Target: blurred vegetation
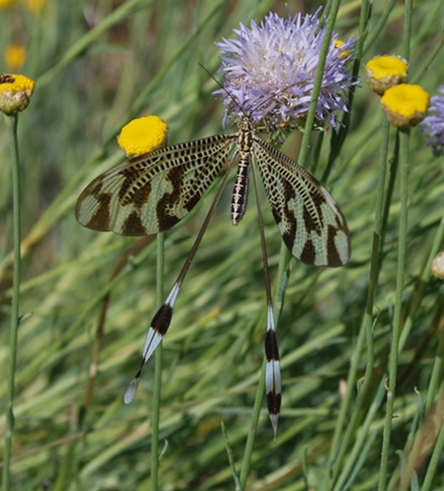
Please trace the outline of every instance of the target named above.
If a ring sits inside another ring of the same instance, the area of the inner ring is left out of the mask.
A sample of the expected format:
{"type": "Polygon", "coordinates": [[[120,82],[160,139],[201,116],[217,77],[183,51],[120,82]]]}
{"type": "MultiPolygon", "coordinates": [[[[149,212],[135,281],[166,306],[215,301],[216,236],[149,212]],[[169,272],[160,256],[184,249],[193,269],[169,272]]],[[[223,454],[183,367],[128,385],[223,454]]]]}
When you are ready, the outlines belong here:
{"type": "MultiPolygon", "coordinates": [[[[75,221],[73,209],[80,191],[98,174],[125,159],[114,138],[130,117],[157,113],[170,125],[170,144],[221,132],[222,104],[210,94],[217,86],[199,64],[216,74],[219,64],[216,42],[243,23],[261,19],[270,9],[286,16],[284,1],[186,0],[74,0],[31,2],[23,1],[0,7],[0,46],[20,45],[26,48],[26,63],[18,70],[37,81],[31,105],[19,118],[22,181],[23,261],[21,314],[31,314],[20,325],[12,468],[13,489],[90,490],[150,489],[150,470],[153,361],[147,365],[137,397],[130,406],[123,405],[122,396],[139,363],[144,337],[156,305],[156,245],[154,237],[136,239],[84,229],[75,221]],[[95,352],[99,365],[90,366],[95,352]]],[[[367,295],[380,146],[381,112],[378,99],[363,78],[354,100],[347,137],[325,183],[346,215],[352,238],[352,260],[344,269],[312,268],[291,259],[287,291],[278,327],[283,374],[283,403],[276,444],[264,405],[254,444],[247,490],[375,490],[378,485],[386,396],[384,384],[387,375],[396,282],[399,205],[395,131],[391,129],[386,194],[387,220],[384,232],[383,256],[373,311],[374,371],[361,407],[355,406],[367,360],[366,344],[359,342],[367,295]],[[348,381],[352,380],[343,426],[337,422],[348,381]],[[355,414],[355,427],[347,427],[355,414]]],[[[220,423],[225,425],[236,471],[240,469],[262,362],[266,319],[263,271],[254,198],[241,225],[232,228],[229,217],[230,190],[228,186],[196,257],[179,298],[170,330],[164,341],[160,430],[159,490],[218,490],[235,489],[220,423]]],[[[400,489],[406,466],[414,467],[413,489],[422,489],[434,449],[441,466],[444,456],[435,443],[443,424],[444,408],[441,361],[443,352],[443,286],[428,271],[429,256],[443,246],[444,178],[443,158],[434,157],[418,127],[410,134],[409,205],[401,336],[386,489],[400,489]]],[[[433,95],[444,81],[442,49],[432,61],[429,56],[443,38],[444,4],[435,0],[414,2],[409,75],[433,95]]],[[[11,183],[8,144],[3,124],[0,128],[0,249],[0,372],[6,373],[12,269],[11,183]]],[[[402,54],[404,3],[373,1],[362,65],[376,54],[402,54]]],[[[165,289],[172,286],[209,206],[214,188],[191,216],[165,234],[165,289]]],[[[360,1],[342,2],[335,29],[342,38],[359,35],[360,1]]],[[[276,278],[281,239],[264,197],[263,207],[272,277],[276,278]]],[[[316,175],[322,177],[330,151],[330,132],[323,139],[316,175]]],[[[288,1],[289,13],[314,12],[318,3],[288,1]]],[[[301,135],[292,134],[282,149],[296,160],[301,135]]],[[[444,474],[437,472],[430,489],[444,488],[444,474]]],[[[6,381],[1,377],[0,396],[6,395],[6,381]]],[[[12,71],[1,59],[0,73],[12,71]]],[[[320,137],[313,134],[313,152],[320,137]]]]}

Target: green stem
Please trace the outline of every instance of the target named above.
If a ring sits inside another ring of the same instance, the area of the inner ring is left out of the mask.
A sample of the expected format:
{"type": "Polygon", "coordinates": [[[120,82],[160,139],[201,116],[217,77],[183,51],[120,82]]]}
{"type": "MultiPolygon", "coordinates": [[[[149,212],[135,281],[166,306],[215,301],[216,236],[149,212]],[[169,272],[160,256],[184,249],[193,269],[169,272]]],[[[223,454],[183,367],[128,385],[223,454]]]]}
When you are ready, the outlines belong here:
{"type": "Polygon", "coordinates": [[[370,50],[373,45],[380,37],[381,32],[386,26],[389,17],[396,5],[397,0],[389,0],[385,5],[383,12],[379,16],[379,20],[377,24],[372,29],[367,40],[365,48],[364,55],[370,50]]]}
{"type": "Polygon", "coordinates": [[[310,136],[313,128],[316,115],[316,110],[324,73],[326,58],[330,47],[331,39],[337,15],[341,1],[339,0],[332,0],[325,31],[322,45],[312,93],[312,97],[305,125],[305,129],[299,155],[299,164],[305,167],[305,162],[309,148],[310,136]]]}
{"type": "MultiPolygon", "coordinates": [[[[408,206],[408,174],[409,152],[409,144],[410,130],[400,132],[400,198],[401,204],[399,223],[398,252],[398,259],[396,281],[396,286],[393,327],[389,366],[389,379],[387,397],[386,417],[384,422],[383,439],[381,457],[381,461],[378,490],[383,491],[386,489],[388,463],[396,385],[399,343],[400,339],[403,289],[407,232],[408,206]]],[[[405,5],[405,20],[404,25],[403,48],[405,59],[409,60],[410,49],[412,18],[412,0],[406,0],[405,5]]]]}
{"type": "Polygon", "coordinates": [[[411,30],[412,30],[412,0],[405,0],[405,11],[404,15],[405,23],[404,21],[403,40],[403,55],[407,61],[410,57],[411,30]]]}
{"type": "Polygon", "coordinates": [[[394,404],[395,398],[399,343],[401,324],[402,303],[406,248],[407,232],[408,206],[408,171],[409,149],[409,131],[400,133],[400,198],[401,202],[399,222],[398,256],[393,326],[389,366],[389,380],[388,385],[386,413],[383,434],[383,442],[381,456],[381,461],[378,491],[384,491],[386,488],[387,473],[394,404]]]}
{"type": "Polygon", "coordinates": [[[242,491],[242,487],[239,480],[236,470],[233,455],[232,449],[227,435],[225,426],[222,420],[221,423],[221,430],[224,438],[227,455],[233,479],[235,483],[235,491],[242,491]]]}
{"type": "Polygon", "coordinates": [[[371,433],[375,430],[370,427],[374,422],[383,399],[385,395],[384,385],[381,383],[373,401],[368,410],[363,424],[355,438],[353,447],[341,473],[332,491],[338,491],[350,488],[346,484],[346,480],[348,477],[348,482],[353,482],[353,476],[359,469],[359,464],[367,444],[373,438],[371,433]]]}
{"type": "MultiPolygon", "coordinates": [[[[330,150],[327,163],[321,178],[321,182],[326,182],[332,169],[334,163],[338,157],[349,131],[355,91],[357,87],[350,87],[348,91],[346,103],[348,111],[343,113],[338,131],[332,131],[331,137],[330,150]]],[[[361,0],[361,10],[359,26],[359,34],[354,56],[355,58],[352,68],[352,76],[358,78],[359,73],[362,63],[362,55],[364,48],[364,44],[367,37],[367,25],[370,18],[370,11],[369,0],[361,0]]]]}
{"type": "Polygon", "coordinates": [[[430,461],[424,480],[423,485],[420,491],[428,491],[433,488],[431,488],[432,482],[437,470],[438,464],[440,460],[444,446],[444,425],[441,421],[441,426],[430,461]]]}
{"type": "Polygon", "coordinates": [[[255,437],[259,419],[265,387],[265,357],[264,359],[259,377],[259,379],[253,409],[250,428],[248,433],[242,465],[240,473],[240,482],[242,489],[245,489],[251,463],[252,456],[255,437]]]}
{"type": "Polygon", "coordinates": [[[17,137],[17,132],[18,114],[5,117],[8,130],[10,145],[12,169],[13,201],[13,239],[14,255],[13,280],[10,334],[9,341],[9,360],[7,378],[8,385],[5,418],[4,451],[4,466],[2,480],[2,490],[9,491],[10,487],[10,469],[12,438],[14,422],[13,409],[13,404],[15,388],[15,375],[17,352],[17,336],[19,321],[19,305],[21,270],[21,250],[20,252],[21,238],[20,201],[20,168],[17,137]]]}
{"type": "Polygon", "coordinates": [[[161,385],[162,365],[162,360],[163,348],[161,342],[155,352],[155,368],[153,392],[152,415],[152,428],[151,459],[151,489],[154,491],[158,491],[159,460],[159,438],[160,416],[161,385]]]}
{"type": "MultiPolygon", "coordinates": [[[[161,386],[162,364],[162,356],[163,348],[161,342],[155,352],[155,368],[153,394],[152,417],[152,440],[151,449],[152,453],[151,458],[151,491],[158,491],[159,453],[159,437],[160,415],[161,386]]],[[[157,236],[157,260],[156,283],[157,287],[156,296],[157,309],[162,305],[164,298],[164,234],[160,232],[157,236]]]]}
{"type": "MultiPolygon", "coordinates": [[[[436,395],[442,382],[443,370],[442,371],[444,355],[444,332],[441,330],[437,352],[434,361],[426,398],[425,407],[425,414],[428,414],[431,410],[436,395]]],[[[442,318],[444,307],[444,292],[441,291],[437,300],[437,312],[434,319],[438,325],[435,333],[438,332],[440,322],[442,318]]]]}
{"type": "Polygon", "coordinates": [[[329,476],[334,461],[333,480],[337,476],[341,468],[344,455],[355,431],[355,426],[360,415],[360,408],[367,394],[367,390],[372,380],[374,355],[373,350],[373,310],[375,294],[380,269],[379,265],[381,260],[384,228],[384,191],[387,168],[386,164],[387,160],[388,148],[389,125],[386,117],[382,114],[380,156],[375,205],[375,218],[373,232],[371,259],[366,309],[362,320],[361,327],[351,364],[347,381],[347,390],[338,417],[330,453],[329,465],[327,469],[327,476],[329,476]],[[347,423],[347,429],[344,436],[342,433],[355,389],[358,365],[361,359],[361,351],[365,338],[367,343],[367,360],[364,381],[360,389],[352,417],[347,423]]]}
{"type": "MultiPolygon", "coordinates": [[[[415,282],[415,285],[410,295],[405,307],[401,321],[402,329],[400,339],[400,350],[402,350],[407,341],[416,316],[419,310],[427,288],[429,286],[432,263],[434,258],[438,253],[444,238],[444,216],[443,216],[436,232],[434,240],[424,267],[423,266],[415,282]]],[[[426,408],[431,407],[426,404],[426,408]]],[[[441,291],[439,299],[442,295],[441,291]]],[[[439,302],[437,305],[440,306],[439,302]]]]}
{"type": "MultiPolygon", "coordinates": [[[[441,51],[444,45],[444,28],[438,37],[437,36],[436,42],[431,43],[431,49],[427,56],[424,60],[419,70],[415,70],[415,74],[411,79],[409,83],[418,83],[418,81],[422,81],[425,73],[432,65],[438,55],[441,51]]],[[[439,6],[438,2],[436,5],[439,6]]],[[[439,13],[436,14],[438,17],[439,13]]]]}

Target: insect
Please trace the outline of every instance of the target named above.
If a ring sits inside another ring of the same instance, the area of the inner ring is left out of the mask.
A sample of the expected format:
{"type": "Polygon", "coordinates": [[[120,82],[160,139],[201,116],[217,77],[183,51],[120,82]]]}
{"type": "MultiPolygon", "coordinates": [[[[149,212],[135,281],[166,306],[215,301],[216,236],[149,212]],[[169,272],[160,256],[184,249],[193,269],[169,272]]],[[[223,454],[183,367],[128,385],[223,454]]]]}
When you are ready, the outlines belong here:
{"type": "MultiPolygon", "coordinates": [[[[249,185],[249,170],[251,166],[255,193],[258,194],[258,169],[277,225],[287,247],[296,258],[309,265],[337,267],[346,264],[350,257],[350,238],[346,221],[340,209],[325,187],[306,170],[255,134],[250,118],[245,114],[239,121],[237,133],[218,135],[165,147],[134,158],[104,173],[91,182],[81,194],[76,205],[76,218],[83,226],[100,231],[113,231],[124,236],[139,236],[159,233],[172,227],[191,211],[218,175],[236,146],[235,154],[230,162],[230,169],[237,156],[238,165],[231,201],[231,221],[236,226],[245,215],[249,185]]],[[[136,393],[143,366],[152,355],[169,328],[177,296],[227,180],[227,172],[185,263],[164,303],[154,316],[146,336],[140,368],[129,385],[124,397],[126,403],[131,402],[136,393]]],[[[276,438],[281,399],[281,381],[278,346],[277,342],[260,201],[256,199],[257,203],[264,265],[267,305],[267,328],[265,337],[267,406],[276,438]]]]}

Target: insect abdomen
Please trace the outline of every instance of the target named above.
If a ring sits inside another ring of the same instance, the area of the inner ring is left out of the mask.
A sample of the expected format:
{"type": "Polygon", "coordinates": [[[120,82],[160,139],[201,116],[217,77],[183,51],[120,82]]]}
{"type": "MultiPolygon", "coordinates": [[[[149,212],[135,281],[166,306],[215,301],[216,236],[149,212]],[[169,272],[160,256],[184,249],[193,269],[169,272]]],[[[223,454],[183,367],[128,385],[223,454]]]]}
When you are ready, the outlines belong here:
{"type": "Polygon", "coordinates": [[[231,204],[231,216],[233,225],[237,225],[243,219],[247,205],[249,178],[248,179],[249,158],[249,153],[244,154],[243,152],[240,154],[235,183],[234,185],[231,204]]]}

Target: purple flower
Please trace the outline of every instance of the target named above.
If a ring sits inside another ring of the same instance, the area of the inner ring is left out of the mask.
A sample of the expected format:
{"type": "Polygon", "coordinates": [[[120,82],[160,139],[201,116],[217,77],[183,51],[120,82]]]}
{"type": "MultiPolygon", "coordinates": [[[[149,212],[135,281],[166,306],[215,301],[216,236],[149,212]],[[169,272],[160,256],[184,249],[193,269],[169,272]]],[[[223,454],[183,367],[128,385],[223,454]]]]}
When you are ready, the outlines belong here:
{"type": "MultiPolygon", "coordinates": [[[[252,20],[250,29],[241,23],[239,29],[233,30],[239,37],[235,40],[223,39],[222,43],[217,43],[221,53],[222,66],[220,70],[224,75],[224,89],[219,89],[215,93],[224,95],[224,102],[227,112],[239,117],[246,113],[255,125],[263,124],[269,128],[277,128],[294,124],[295,120],[306,117],[309,107],[325,28],[320,27],[319,10],[314,14],[302,16],[298,13],[294,18],[284,19],[271,12],[259,25],[252,20]]],[[[335,129],[338,124],[334,112],[338,110],[348,111],[345,100],[346,91],[357,83],[356,79],[346,72],[346,67],[356,40],[351,38],[342,44],[334,33],[326,61],[321,89],[316,112],[316,124],[323,126],[329,121],[335,129]]]]}
{"type": "MultiPolygon", "coordinates": [[[[433,113],[426,117],[422,122],[420,126],[422,131],[427,132],[429,139],[426,144],[432,147],[435,155],[442,155],[444,152],[444,94],[443,96],[433,96],[431,99],[431,104],[429,109],[429,113],[433,113]]],[[[438,88],[439,92],[444,93],[444,85],[438,88]]]]}

